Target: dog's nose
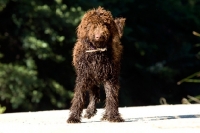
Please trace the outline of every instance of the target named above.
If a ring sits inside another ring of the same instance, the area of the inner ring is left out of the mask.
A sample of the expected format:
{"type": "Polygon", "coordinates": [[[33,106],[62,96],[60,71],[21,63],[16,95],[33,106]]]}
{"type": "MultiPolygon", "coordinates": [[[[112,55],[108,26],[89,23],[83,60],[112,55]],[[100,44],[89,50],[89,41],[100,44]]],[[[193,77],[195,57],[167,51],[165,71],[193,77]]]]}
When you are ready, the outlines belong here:
{"type": "Polygon", "coordinates": [[[100,34],[96,34],[95,37],[96,40],[98,40],[102,37],[101,36],[100,34]]]}

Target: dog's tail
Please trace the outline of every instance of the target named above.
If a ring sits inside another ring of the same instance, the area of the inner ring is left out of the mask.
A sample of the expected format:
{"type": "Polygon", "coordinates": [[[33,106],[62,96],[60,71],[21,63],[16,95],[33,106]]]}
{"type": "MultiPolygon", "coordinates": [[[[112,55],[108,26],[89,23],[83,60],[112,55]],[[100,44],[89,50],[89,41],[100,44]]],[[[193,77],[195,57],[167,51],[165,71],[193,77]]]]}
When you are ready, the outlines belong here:
{"type": "Polygon", "coordinates": [[[115,18],[115,20],[114,20],[117,27],[120,38],[121,38],[123,34],[123,30],[125,25],[125,22],[126,18],[115,18]]]}

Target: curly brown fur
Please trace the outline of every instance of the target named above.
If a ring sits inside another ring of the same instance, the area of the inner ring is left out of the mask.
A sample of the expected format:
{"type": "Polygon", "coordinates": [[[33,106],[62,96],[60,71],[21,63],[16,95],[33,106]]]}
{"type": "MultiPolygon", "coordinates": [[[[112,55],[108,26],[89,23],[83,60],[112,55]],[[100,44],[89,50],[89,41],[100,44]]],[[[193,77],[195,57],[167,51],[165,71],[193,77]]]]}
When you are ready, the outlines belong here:
{"type": "Polygon", "coordinates": [[[77,36],[78,38],[73,50],[73,64],[75,68],[77,76],[76,79],[76,83],[74,91],[74,96],[72,100],[72,104],[70,110],[70,115],[67,121],[69,123],[77,123],[81,122],[81,117],[82,111],[84,107],[84,99],[87,91],[89,92],[90,102],[86,110],[84,117],[89,119],[97,113],[96,104],[99,100],[99,92],[100,88],[98,86],[103,83],[106,95],[105,112],[103,116],[102,120],[107,120],[111,122],[124,122],[118,111],[118,93],[120,88],[118,79],[119,75],[122,50],[120,39],[123,33],[123,29],[125,22],[125,18],[121,18],[113,19],[110,11],[107,11],[101,7],[96,8],[98,9],[89,10],[83,17],[82,20],[77,29],[77,36]],[[101,48],[107,50],[105,51],[97,50],[101,48]],[[97,51],[89,51],[91,50],[95,50],[97,51]]]}

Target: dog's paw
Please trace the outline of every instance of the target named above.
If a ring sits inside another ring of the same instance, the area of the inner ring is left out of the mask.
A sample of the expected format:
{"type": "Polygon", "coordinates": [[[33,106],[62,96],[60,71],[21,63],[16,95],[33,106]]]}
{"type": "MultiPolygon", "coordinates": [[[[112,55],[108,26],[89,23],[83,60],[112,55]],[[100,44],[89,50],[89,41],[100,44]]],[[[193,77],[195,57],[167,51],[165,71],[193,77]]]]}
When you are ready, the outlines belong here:
{"type": "Polygon", "coordinates": [[[91,110],[87,110],[84,116],[84,118],[90,119],[92,117],[96,114],[97,110],[96,109],[92,111],[91,110]]]}
{"type": "Polygon", "coordinates": [[[124,122],[125,120],[119,115],[115,116],[111,116],[105,115],[100,119],[103,121],[116,122],[124,122]]]}
{"type": "Polygon", "coordinates": [[[85,118],[89,119],[93,116],[95,115],[86,113],[84,116],[84,118],[85,118]]]}
{"type": "Polygon", "coordinates": [[[81,122],[80,119],[75,118],[71,117],[69,117],[67,121],[67,123],[80,123],[81,122]]]}
{"type": "Polygon", "coordinates": [[[107,115],[103,115],[103,118],[102,116],[101,121],[106,121],[107,119],[107,115]]]}
{"type": "Polygon", "coordinates": [[[118,117],[111,119],[106,119],[110,122],[124,122],[125,120],[124,119],[120,117],[118,117]]]}

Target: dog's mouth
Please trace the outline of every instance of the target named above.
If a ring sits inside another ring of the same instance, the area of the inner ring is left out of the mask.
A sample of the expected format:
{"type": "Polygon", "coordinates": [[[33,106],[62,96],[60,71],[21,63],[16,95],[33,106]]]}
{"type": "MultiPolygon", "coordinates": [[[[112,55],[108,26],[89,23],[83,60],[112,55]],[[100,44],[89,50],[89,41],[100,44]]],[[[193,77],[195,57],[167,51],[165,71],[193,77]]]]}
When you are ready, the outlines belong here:
{"type": "Polygon", "coordinates": [[[99,52],[97,51],[102,52],[107,51],[107,47],[106,47],[100,43],[103,43],[101,42],[95,42],[95,44],[91,42],[88,43],[89,45],[88,51],[87,49],[86,52],[99,52]],[[97,43],[98,43],[98,44],[97,45],[97,43]]]}

